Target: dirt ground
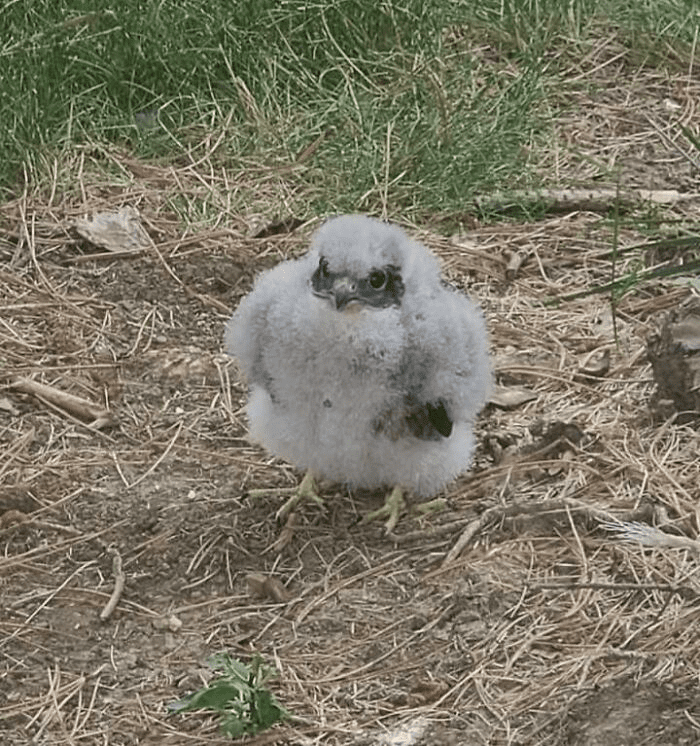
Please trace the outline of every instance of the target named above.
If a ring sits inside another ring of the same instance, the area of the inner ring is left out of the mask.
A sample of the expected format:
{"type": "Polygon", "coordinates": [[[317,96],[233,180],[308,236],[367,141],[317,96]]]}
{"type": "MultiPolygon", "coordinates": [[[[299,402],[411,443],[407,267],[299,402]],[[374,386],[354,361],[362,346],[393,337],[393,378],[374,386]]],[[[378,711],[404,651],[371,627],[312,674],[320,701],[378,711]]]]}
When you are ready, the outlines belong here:
{"type": "MultiPolygon", "coordinates": [[[[47,186],[0,208],[0,737],[3,744],[224,744],[215,719],[205,713],[169,714],[167,706],[208,681],[207,657],[220,650],[246,661],[256,650],[280,672],[269,686],[296,719],[245,741],[257,744],[539,744],[555,746],[679,745],[700,743],[700,607],[697,550],[648,547],[623,540],[604,523],[617,518],[651,524],[674,536],[697,537],[700,436],[695,428],[654,412],[646,342],[667,312],[698,293],[688,281],[655,280],[627,293],[612,315],[609,295],[593,294],[552,305],[546,299],[611,280],[612,221],[599,213],[575,208],[530,224],[474,225],[453,240],[414,230],[441,258],[447,275],[481,302],[488,320],[500,398],[485,409],[478,424],[479,447],[473,469],[448,488],[444,512],[425,518],[409,513],[389,538],[378,525],[358,522],[385,497],[324,485],[325,510],[310,504],[300,508],[293,537],[283,547],[275,512],[300,475],[246,440],[245,386],[234,363],[221,354],[223,323],[257,272],[305,248],[313,221],[291,233],[253,239],[247,220],[223,211],[219,224],[201,233],[185,231],[167,201],[174,194],[201,194],[202,175],[141,165],[116,152],[83,156],[120,162],[122,179],[83,181],[70,193],[47,186]],[[78,237],[71,225],[82,214],[125,206],[138,207],[154,246],[135,255],[110,256],[78,237]],[[26,389],[26,378],[75,395],[107,411],[106,419],[92,424],[26,389]],[[119,561],[126,581],[115,611],[101,619],[115,585],[119,561]],[[515,252],[525,261],[506,273],[515,252]]],[[[587,124],[562,121],[562,132],[605,149],[612,140],[630,186],[698,192],[695,173],[664,139],[631,136],[649,128],[643,116],[613,114],[629,92],[621,86],[589,101],[587,124]]],[[[665,217],[696,225],[700,201],[682,200],[663,207],[665,217]]],[[[643,89],[654,112],[679,89],[661,79],[643,89]]],[[[617,276],[650,262],[642,250],[620,256],[617,276]]],[[[622,224],[619,246],[630,247],[649,238],[622,224]]],[[[585,182],[588,160],[574,174],[585,182]]]]}

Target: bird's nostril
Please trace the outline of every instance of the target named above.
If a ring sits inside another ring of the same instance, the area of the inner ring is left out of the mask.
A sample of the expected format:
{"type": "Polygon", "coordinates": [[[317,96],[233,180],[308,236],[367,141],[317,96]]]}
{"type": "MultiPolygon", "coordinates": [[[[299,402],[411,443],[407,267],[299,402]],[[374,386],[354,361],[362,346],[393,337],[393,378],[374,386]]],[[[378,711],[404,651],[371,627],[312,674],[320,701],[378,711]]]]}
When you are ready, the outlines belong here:
{"type": "Polygon", "coordinates": [[[356,292],[357,287],[355,282],[347,278],[341,278],[336,280],[334,284],[334,289],[336,292],[343,291],[341,292],[351,293],[356,292]]]}

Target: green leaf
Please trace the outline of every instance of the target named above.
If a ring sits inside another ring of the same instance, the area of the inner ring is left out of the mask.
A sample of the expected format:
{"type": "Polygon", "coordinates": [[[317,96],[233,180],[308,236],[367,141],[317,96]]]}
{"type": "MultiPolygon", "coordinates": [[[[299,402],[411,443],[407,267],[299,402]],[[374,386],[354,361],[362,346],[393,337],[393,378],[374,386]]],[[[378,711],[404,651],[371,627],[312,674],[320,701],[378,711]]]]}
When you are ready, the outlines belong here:
{"type": "Polygon", "coordinates": [[[221,715],[220,726],[223,733],[233,738],[246,734],[254,734],[290,717],[290,713],[279,704],[273,694],[263,686],[265,681],[277,673],[275,668],[266,664],[260,655],[256,653],[248,664],[232,658],[226,653],[218,653],[210,657],[207,662],[214,671],[222,672],[220,676],[214,679],[206,686],[188,697],[169,705],[168,709],[174,712],[182,712],[194,710],[209,710],[221,715]]]}
{"type": "Polygon", "coordinates": [[[234,684],[228,683],[224,681],[215,681],[204,688],[196,692],[189,697],[181,701],[187,704],[179,708],[179,711],[183,711],[200,709],[225,710],[230,704],[232,700],[241,700],[241,688],[238,683],[234,684]]]}
{"type": "Polygon", "coordinates": [[[219,653],[210,657],[207,662],[213,670],[220,670],[225,675],[233,677],[247,682],[251,672],[250,666],[236,659],[232,659],[227,653],[219,653]]]}
{"type": "Polygon", "coordinates": [[[246,725],[242,720],[233,716],[226,716],[220,724],[220,728],[223,733],[231,738],[235,738],[248,733],[254,733],[258,731],[251,729],[250,725],[246,725]]]}
{"type": "Polygon", "coordinates": [[[255,695],[255,709],[256,717],[260,731],[268,728],[274,724],[289,717],[289,713],[278,704],[273,694],[266,690],[258,690],[255,695]]]}

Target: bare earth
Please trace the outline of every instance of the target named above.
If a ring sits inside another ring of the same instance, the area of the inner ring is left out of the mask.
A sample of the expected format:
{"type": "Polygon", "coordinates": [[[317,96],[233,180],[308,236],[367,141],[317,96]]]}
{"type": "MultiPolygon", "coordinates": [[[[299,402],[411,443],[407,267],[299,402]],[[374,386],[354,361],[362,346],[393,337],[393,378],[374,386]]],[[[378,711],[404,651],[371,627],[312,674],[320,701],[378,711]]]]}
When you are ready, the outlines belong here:
{"type": "MultiPolygon", "coordinates": [[[[648,405],[654,389],[645,343],[667,311],[697,292],[686,282],[654,281],[624,296],[614,314],[605,293],[547,306],[546,299],[611,280],[612,220],[576,207],[530,224],[475,225],[454,240],[414,230],[442,258],[447,276],[481,301],[489,322],[495,369],[510,401],[482,413],[475,466],[446,492],[446,511],[426,518],[408,514],[389,538],[380,527],[357,522],[384,494],[352,494],[336,485],[325,485],[326,511],[309,504],[299,510],[293,537],[283,537],[273,515],[300,475],[247,442],[244,415],[245,387],[234,364],[220,353],[223,323],[258,271],[305,249],[312,222],[292,233],[252,239],[249,219],[228,212],[219,173],[138,165],[123,153],[85,150],[63,176],[72,189],[48,184],[0,208],[0,736],[2,744],[225,744],[214,718],[202,713],[168,714],[166,707],[210,678],[205,659],[220,650],[247,661],[255,650],[280,671],[269,687],[297,719],[247,740],[256,744],[549,744],[553,746],[679,745],[700,743],[700,592],[697,551],[643,547],[622,541],[601,524],[616,517],[652,524],[673,535],[697,537],[700,436],[695,428],[653,414],[648,405]],[[103,251],[77,237],[70,224],[79,216],[126,205],[138,207],[154,246],[132,256],[85,258],[103,251]],[[32,379],[105,408],[114,421],[92,425],[16,385],[19,379],[32,379]],[[171,207],[175,198],[200,200],[221,215],[214,227],[186,231],[171,207]],[[126,581],[117,607],[104,621],[100,617],[114,589],[119,559],[126,581]],[[525,260],[506,280],[512,251],[525,260]],[[272,493],[252,499],[248,491],[268,487],[272,493]]],[[[687,113],[698,92],[662,76],[639,81],[630,74],[625,83],[606,85],[560,123],[560,140],[617,161],[625,186],[698,192],[692,168],[648,123],[687,113]]],[[[597,186],[590,159],[556,161],[554,147],[547,167],[564,182],[597,186]]],[[[651,210],[696,225],[700,201],[689,199],[651,210]]],[[[618,259],[617,276],[652,261],[642,251],[618,259]]],[[[648,239],[622,223],[620,249],[648,239]]]]}

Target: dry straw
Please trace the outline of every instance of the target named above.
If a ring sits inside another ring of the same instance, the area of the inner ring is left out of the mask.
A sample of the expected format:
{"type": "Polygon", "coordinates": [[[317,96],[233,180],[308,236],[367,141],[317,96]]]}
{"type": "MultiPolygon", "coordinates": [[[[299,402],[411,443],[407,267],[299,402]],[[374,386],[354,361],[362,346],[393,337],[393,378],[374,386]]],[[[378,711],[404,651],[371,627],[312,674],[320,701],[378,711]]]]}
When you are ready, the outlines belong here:
{"type": "MultiPolygon", "coordinates": [[[[296,719],[254,743],[332,744],[393,743],[402,732],[418,743],[579,743],[589,698],[631,683],[637,692],[689,692],[681,723],[697,736],[698,622],[697,536],[700,435],[693,427],[655,420],[647,407],[654,388],[645,350],[647,336],[693,289],[657,280],[619,299],[613,317],[609,296],[594,295],[551,306],[546,300],[610,280],[611,227],[599,214],[578,210],[530,224],[477,225],[454,240],[419,233],[442,259],[447,276],[481,300],[489,322],[495,368],[502,386],[517,393],[509,407],[491,406],[479,421],[480,446],[474,469],[449,488],[445,513],[425,519],[408,515],[390,538],[357,520],[383,498],[326,486],[326,511],[310,505],[299,512],[291,541],[278,552],[277,496],[247,497],[256,488],[294,486],[299,475],[247,442],[241,409],[245,390],[234,365],[219,354],[223,321],[259,270],[304,249],[310,226],[264,238],[226,202],[233,192],[250,194],[250,214],[280,198],[281,176],[255,178],[202,168],[159,168],[110,152],[84,150],[55,169],[63,182],[43,185],[0,208],[0,595],[0,740],[9,744],[147,743],[220,744],[216,723],[197,713],[168,717],[165,705],[202,686],[207,656],[221,649],[243,659],[257,649],[281,674],[270,686],[296,719]],[[153,244],[126,256],[106,256],[73,233],[75,219],[128,206],[137,208],[153,244]],[[182,224],[171,208],[179,200],[217,217],[206,226],[182,224]],[[592,355],[608,363],[590,375],[592,355]]],[[[660,160],[671,153],[611,85],[581,123],[561,121],[563,131],[576,125],[591,151],[623,159],[630,117],[660,160]]],[[[585,181],[590,158],[579,169],[558,151],[552,172],[585,181]]],[[[694,220],[698,206],[688,200],[664,209],[677,221],[694,220]]],[[[619,231],[620,247],[641,242],[638,231],[625,227],[619,231]]],[[[619,257],[618,277],[641,261],[638,254],[619,257]]]]}

